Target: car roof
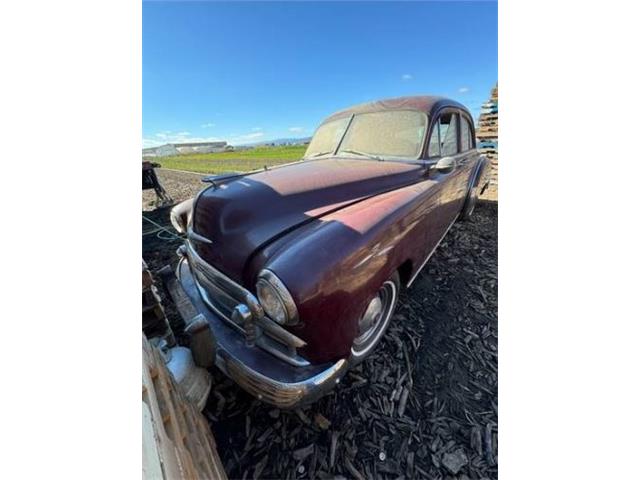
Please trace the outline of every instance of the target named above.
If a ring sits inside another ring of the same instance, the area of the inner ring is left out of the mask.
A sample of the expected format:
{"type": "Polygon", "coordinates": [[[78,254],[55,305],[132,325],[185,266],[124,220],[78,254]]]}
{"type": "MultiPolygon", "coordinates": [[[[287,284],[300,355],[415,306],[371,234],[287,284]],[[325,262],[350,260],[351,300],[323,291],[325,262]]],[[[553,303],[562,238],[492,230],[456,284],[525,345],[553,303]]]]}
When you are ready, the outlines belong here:
{"type": "Polygon", "coordinates": [[[460,109],[470,115],[466,107],[456,101],[440,96],[406,96],[386,99],[361,104],[336,112],[324,120],[323,123],[361,113],[367,113],[391,110],[414,110],[421,111],[429,115],[433,112],[444,107],[452,107],[460,109]]]}

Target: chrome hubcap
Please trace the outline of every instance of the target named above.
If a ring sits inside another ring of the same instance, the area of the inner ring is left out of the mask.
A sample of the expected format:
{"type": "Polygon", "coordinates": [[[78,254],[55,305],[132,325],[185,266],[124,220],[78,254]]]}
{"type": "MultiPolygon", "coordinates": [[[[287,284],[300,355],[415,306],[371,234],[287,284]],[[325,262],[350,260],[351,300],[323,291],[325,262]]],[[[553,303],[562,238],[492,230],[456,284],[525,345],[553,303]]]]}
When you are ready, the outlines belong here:
{"type": "Polygon", "coordinates": [[[359,327],[358,336],[356,339],[356,343],[362,343],[373,333],[381,318],[383,310],[383,303],[379,293],[369,304],[365,313],[359,321],[359,327]]]}
{"type": "Polygon", "coordinates": [[[352,352],[355,355],[363,355],[376,344],[379,338],[385,329],[395,303],[397,293],[395,284],[388,280],[381,288],[375,297],[371,300],[358,324],[358,333],[353,343],[352,352]]]}

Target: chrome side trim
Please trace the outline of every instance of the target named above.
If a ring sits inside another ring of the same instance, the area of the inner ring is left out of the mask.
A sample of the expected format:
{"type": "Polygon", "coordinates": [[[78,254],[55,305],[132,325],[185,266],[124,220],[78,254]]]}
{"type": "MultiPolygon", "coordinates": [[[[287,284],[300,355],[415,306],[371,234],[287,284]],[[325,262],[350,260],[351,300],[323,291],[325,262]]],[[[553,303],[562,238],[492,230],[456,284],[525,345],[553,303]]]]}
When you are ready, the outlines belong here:
{"type": "Polygon", "coordinates": [[[450,229],[456,221],[459,215],[456,216],[434,247],[423,262],[422,264],[412,277],[408,283],[407,288],[411,287],[412,284],[426,264],[435,251],[449,231],[450,229]]]}

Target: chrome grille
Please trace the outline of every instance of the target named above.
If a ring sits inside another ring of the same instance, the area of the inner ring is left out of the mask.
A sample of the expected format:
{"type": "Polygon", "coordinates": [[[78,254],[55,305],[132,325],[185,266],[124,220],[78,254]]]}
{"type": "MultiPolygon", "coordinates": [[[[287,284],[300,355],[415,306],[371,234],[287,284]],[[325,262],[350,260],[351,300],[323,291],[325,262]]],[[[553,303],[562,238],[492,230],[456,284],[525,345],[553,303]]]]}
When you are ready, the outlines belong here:
{"type": "MultiPolygon", "coordinates": [[[[197,287],[205,303],[241,334],[247,336],[243,325],[234,321],[232,313],[236,306],[240,304],[259,305],[252,293],[229,278],[203,260],[187,241],[186,248],[187,258],[192,269],[197,287]]],[[[266,316],[253,311],[256,323],[257,337],[254,344],[286,362],[296,366],[306,366],[310,363],[297,353],[297,349],[306,345],[305,341],[294,335],[266,316]]]]}

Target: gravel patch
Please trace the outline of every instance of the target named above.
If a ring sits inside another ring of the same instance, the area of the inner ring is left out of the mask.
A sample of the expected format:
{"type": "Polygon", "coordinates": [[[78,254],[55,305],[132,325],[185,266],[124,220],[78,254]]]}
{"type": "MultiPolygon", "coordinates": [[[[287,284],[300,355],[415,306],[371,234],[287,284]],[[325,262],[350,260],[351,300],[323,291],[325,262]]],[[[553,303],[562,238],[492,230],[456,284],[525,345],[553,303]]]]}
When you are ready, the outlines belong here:
{"type": "MultiPolygon", "coordinates": [[[[205,412],[215,436],[229,478],[407,478],[462,479],[498,478],[497,414],[497,203],[479,202],[472,221],[456,223],[410,289],[402,293],[392,325],[372,356],[347,374],[334,391],[311,406],[294,411],[278,410],[248,395],[218,371],[214,371],[214,384],[205,412]]],[[[153,272],[168,263],[175,267],[178,239],[156,232],[143,236],[143,256],[153,272]]],[[[203,186],[185,174],[160,170],[159,175],[166,189],[177,201],[186,199],[203,186]]],[[[162,225],[168,224],[168,209],[142,213],[162,225]]],[[[176,323],[175,313],[169,306],[168,317],[176,323]]],[[[149,228],[148,222],[143,221],[143,229],[149,228]]]]}
{"type": "MultiPolygon", "coordinates": [[[[200,180],[206,175],[195,173],[178,171],[159,168],[155,168],[155,172],[161,184],[176,203],[183,201],[192,197],[206,185],[200,180]]],[[[151,190],[143,190],[142,195],[142,207],[143,211],[151,211],[156,209],[155,204],[156,196],[155,192],[152,188],[151,190]]]]}

